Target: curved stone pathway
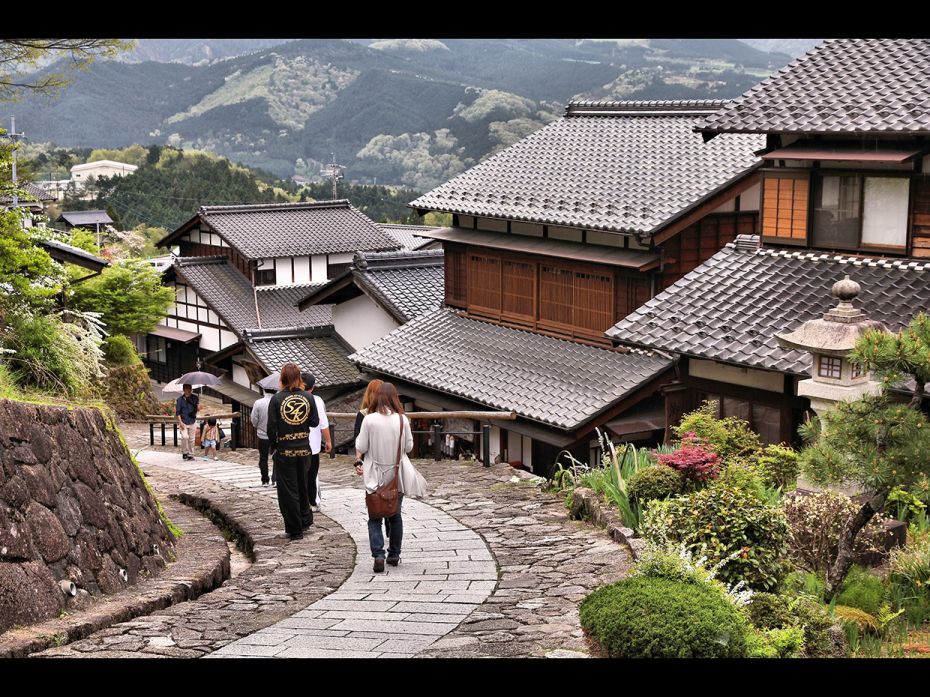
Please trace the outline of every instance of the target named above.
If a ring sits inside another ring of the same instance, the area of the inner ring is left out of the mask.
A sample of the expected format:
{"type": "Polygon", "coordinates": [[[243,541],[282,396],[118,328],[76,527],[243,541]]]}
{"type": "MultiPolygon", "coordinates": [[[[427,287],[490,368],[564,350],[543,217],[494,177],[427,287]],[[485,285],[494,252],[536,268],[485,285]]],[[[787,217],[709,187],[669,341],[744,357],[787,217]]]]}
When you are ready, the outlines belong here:
{"type": "MultiPolygon", "coordinates": [[[[323,512],[350,533],[358,549],[354,572],[337,590],[286,619],[226,645],[213,653],[209,657],[272,657],[299,658],[343,657],[409,657],[425,650],[451,632],[491,595],[497,586],[498,568],[483,538],[450,515],[424,503],[412,499],[404,501],[404,538],[401,564],[374,575],[369,550],[365,505],[361,489],[331,486],[323,483],[323,512]]],[[[277,496],[273,488],[260,488],[256,469],[225,461],[186,463],[173,454],[142,450],[138,456],[139,462],[188,472],[232,486],[257,490],[273,498],[277,496]]]]}

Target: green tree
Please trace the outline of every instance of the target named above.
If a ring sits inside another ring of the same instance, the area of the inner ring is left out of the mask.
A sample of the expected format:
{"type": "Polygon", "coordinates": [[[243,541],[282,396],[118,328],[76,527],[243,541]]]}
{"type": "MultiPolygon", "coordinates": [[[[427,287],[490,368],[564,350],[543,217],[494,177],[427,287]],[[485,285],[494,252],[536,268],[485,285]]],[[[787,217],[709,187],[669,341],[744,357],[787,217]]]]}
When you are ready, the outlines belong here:
{"type": "Polygon", "coordinates": [[[126,260],[115,264],[103,271],[101,275],[73,287],[72,292],[72,301],[75,307],[85,312],[99,312],[110,333],[127,335],[146,332],[152,329],[167,311],[174,299],[174,291],[162,285],[160,275],[151,265],[139,260],[126,260]]]}
{"type": "Polygon", "coordinates": [[[870,331],[861,337],[851,355],[851,360],[882,378],[884,386],[881,394],[850,402],[840,402],[818,422],[802,431],[813,443],[801,452],[800,461],[805,474],[813,481],[825,484],[856,482],[866,494],[866,500],[843,527],[836,556],[827,573],[827,598],[832,598],[838,591],[853,562],[855,537],[875,515],[883,511],[889,493],[896,487],[908,487],[930,472],[927,454],[930,450],[930,423],[920,406],[930,363],[930,322],[925,314],[919,313],[906,328],[897,334],[870,331]],[[913,396],[908,404],[896,403],[889,388],[907,377],[914,380],[913,396]]]}
{"type": "Polygon", "coordinates": [[[42,248],[35,244],[23,227],[20,215],[14,211],[0,212],[0,326],[4,325],[4,318],[8,313],[47,308],[54,297],[62,289],[63,270],[42,248]]]}
{"type": "Polygon", "coordinates": [[[5,39],[0,42],[0,101],[16,101],[29,92],[55,93],[69,84],[74,79],[64,72],[41,72],[32,74],[37,69],[61,58],[69,59],[61,64],[68,73],[76,69],[85,69],[98,57],[110,58],[133,47],[135,42],[116,39],[5,39]]]}

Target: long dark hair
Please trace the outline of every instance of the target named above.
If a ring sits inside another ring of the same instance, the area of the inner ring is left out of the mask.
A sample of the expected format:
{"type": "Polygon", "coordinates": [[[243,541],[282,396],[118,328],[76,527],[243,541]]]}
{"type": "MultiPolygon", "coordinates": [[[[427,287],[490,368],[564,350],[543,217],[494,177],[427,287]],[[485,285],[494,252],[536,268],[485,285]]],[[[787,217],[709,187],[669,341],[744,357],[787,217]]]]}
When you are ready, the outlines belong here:
{"type": "Polygon", "coordinates": [[[394,385],[389,382],[384,382],[378,389],[376,394],[372,402],[370,413],[376,411],[382,414],[387,414],[389,410],[402,415],[404,411],[400,401],[398,393],[394,385]]]}
{"type": "Polygon", "coordinates": [[[284,365],[281,370],[280,381],[282,389],[292,389],[303,390],[303,383],[300,369],[296,364],[289,362],[284,365]]]}

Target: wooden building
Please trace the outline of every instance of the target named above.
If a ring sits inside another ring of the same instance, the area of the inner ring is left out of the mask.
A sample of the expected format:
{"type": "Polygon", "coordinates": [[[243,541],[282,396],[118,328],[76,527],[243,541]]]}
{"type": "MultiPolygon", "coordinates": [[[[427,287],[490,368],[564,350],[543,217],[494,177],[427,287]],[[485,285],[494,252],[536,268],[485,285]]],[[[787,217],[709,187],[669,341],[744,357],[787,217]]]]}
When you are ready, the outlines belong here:
{"type": "Polygon", "coordinates": [[[797,395],[797,382],[810,374],[809,356],[779,348],[774,337],[820,315],[829,308],[831,286],[846,274],[864,286],[863,306],[872,318],[897,331],[918,311],[930,311],[926,260],[930,255],[930,111],[925,77],[930,61],[930,40],[827,40],[755,88],[702,121],[697,129],[709,142],[735,134],[764,135],[760,221],[753,237],[740,238],[606,332],[619,345],[664,350],[679,356],[676,381],[664,389],[667,426],[676,425],[682,413],[713,397],[722,415],[746,417],[765,442],[796,442],[798,426],[810,403],[797,395]]]}
{"type": "Polygon", "coordinates": [[[653,442],[663,431],[658,391],[671,377],[672,360],[664,355],[614,350],[604,331],[741,234],[755,229],[758,218],[760,162],[754,152],[764,145],[763,137],[737,135],[706,143],[693,127],[722,106],[722,102],[578,102],[570,104],[564,117],[410,203],[418,212],[439,211],[453,214],[453,227],[421,233],[443,243],[445,307],[421,316],[350,357],[368,373],[396,381],[412,407],[427,410],[465,408],[514,410],[518,420],[492,429],[491,450],[500,457],[547,472],[564,448],[586,461],[595,454],[595,428],[604,428],[620,441],[653,442]]]}

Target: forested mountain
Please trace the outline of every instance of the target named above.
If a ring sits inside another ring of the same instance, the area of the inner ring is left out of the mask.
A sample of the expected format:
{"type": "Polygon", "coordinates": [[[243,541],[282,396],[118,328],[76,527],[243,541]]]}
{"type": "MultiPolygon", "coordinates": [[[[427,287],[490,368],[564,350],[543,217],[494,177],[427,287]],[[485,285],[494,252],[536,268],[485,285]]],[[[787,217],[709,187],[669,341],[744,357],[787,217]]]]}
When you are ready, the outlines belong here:
{"type": "Polygon", "coordinates": [[[561,115],[569,98],[612,99],[726,98],[738,95],[790,60],[789,55],[764,53],[738,40],[465,40],[332,40],[297,40],[209,64],[99,62],[78,76],[55,102],[31,98],[16,106],[17,123],[34,143],[49,141],[72,147],[121,147],[133,143],[162,144],[213,151],[241,163],[269,170],[281,177],[314,176],[333,155],[346,169],[347,180],[401,185],[423,190],[435,186],[561,115]]]}
{"type": "Polygon", "coordinates": [[[742,41],[747,44],[756,49],[767,52],[779,52],[790,55],[792,58],[799,57],[823,41],[820,39],[743,39],[742,41]]]}
{"type": "Polygon", "coordinates": [[[117,58],[123,62],[137,63],[145,61],[172,62],[193,65],[204,64],[217,60],[238,56],[285,43],[289,39],[138,39],[134,50],[117,58]]]}

